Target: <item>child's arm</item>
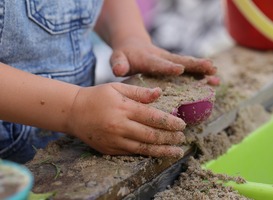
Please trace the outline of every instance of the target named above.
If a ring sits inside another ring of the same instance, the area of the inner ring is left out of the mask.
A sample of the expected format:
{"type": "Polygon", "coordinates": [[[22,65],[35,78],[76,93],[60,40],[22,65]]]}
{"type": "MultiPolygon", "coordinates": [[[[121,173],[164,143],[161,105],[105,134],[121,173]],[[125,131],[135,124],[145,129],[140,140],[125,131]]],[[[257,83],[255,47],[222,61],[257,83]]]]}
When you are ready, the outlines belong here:
{"type": "Polygon", "coordinates": [[[135,0],[114,0],[116,1],[109,0],[105,0],[100,16],[96,25],[95,29],[102,38],[112,47],[118,46],[122,42],[129,37],[138,38],[149,43],[151,42],[150,36],[148,34],[144,26],[140,13],[138,9],[135,0]]]}
{"type": "Polygon", "coordinates": [[[95,28],[96,32],[113,48],[113,53],[111,60],[112,69],[115,75],[120,76],[130,75],[141,72],[142,73],[155,74],[174,75],[178,75],[184,72],[184,71],[208,75],[212,75],[216,73],[216,69],[211,61],[206,59],[199,59],[188,56],[181,56],[174,54],[172,54],[164,50],[153,45],[149,36],[145,29],[142,19],[138,10],[136,2],[133,0],[105,0],[102,11],[95,28]]]}
{"type": "Polygon", "coordinates": [[[0,119],[4,120],[38,127],[55,131],[63,132],[77,137],[95,149],[103,153],[115,155],[134,154],[139,154],[155,156],[174,156],[181,155],[181,148],[172,146],[184,142],[184,136],[182,132],[186,124],[180,119],[157,109],[144,105],[157,99],[160,95],[160,89],[153,90],[119,83],[108,84],[97,86],[84,88],[70,84],[34,75],[11,67],[4,64],[0,64],[0,119]]]}
{"type": "Polygon", "coordinates": [[[4,120],[38,127],[62,132],[66,131],[66,122],[74,99],[80,87],[62,82],[34,75],[0,63],[0,89],[1,93],[0,100],[0,119],[4,120]]]}

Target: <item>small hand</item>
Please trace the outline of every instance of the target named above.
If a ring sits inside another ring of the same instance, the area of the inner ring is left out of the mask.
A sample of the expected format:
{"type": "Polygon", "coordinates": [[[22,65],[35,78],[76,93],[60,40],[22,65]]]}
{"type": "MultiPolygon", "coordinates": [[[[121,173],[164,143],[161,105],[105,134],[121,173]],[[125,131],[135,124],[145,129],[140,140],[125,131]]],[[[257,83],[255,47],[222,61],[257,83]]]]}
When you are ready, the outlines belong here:
{"type": "Polygon", "coordinates": [[[159,75],[179,75],[185,72],[193,73],[197,73],[205,75],[213,75],[216,73],[216,69],[211,61],[207,59],[200,59],[188,56],[183,56],[175,54],[170,53],[163,49],[159,48],[155,46],[150,42],[144,42],[135,38],[131,38],[113,47],[113,53],[110,60],[113,72],[117,76],[123,76],[132,75],[138,73],[150,74],[159,75]]]}
{"type": "Polygon", "coordinates": [[[154,156],[180,156],[183,154],[180,147],[173,146],[184,142],[185,138],[182,132],[186,124],[180,119],[172,115],[156,109],[145,104],[155,101],[160,95],[161,89],[157,88],[153,89],[144,88],[120,83],[112,83],[103,85],[86,88],[81,88],[74,102],[69,121],[70,127],[70,132],[95,149],[104,154],[119,155],[138,154],[154,156]]]}

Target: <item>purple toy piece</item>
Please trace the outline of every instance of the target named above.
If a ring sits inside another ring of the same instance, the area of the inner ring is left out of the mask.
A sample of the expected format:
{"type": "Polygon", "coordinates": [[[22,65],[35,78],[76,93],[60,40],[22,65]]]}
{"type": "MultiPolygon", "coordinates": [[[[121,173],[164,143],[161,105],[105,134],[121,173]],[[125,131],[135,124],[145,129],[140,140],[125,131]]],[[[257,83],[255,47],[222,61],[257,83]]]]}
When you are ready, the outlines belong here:
{"type": "Polygon", "coordinates": [[[212,90],[211,95],[205,98],[194,102],[184,103],[177,108],[176,107],[172,113],[172,114],[184,120],[187,125],[197,125],[206,120],[211,115],[212,111],[214,105],[212,100],[214,97],[214,93],[212,90]]]}

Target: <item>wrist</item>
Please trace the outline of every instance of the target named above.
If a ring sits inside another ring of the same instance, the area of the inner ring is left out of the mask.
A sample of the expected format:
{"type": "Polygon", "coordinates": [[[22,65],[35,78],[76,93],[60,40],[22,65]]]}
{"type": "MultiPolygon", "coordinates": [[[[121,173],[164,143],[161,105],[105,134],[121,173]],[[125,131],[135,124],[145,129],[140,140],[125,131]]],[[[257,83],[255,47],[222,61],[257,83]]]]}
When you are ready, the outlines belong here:
{"type": "Polygon", "coordinates": [[[70,135],[74,135],[73,125],[74,109],[75,105],[82,87],[78,86],[76,86],[71,93],[71,97],[70,99],[68,112],[66,113],[66,117],[64,119],[64,123],[63,128],[65,130],[61,132],[63,132],[70,135]]]}
{"type": "Polygon", "coordinates": [[[116,49],[121,46],[125,45],[129,43],[130,44],[135,44],[133,43],[142,44],[140,43],[151,44],[152,42],[150,37],[147,33],[147,35],[136,35],[132,34],[132,35],[125,37],[126,36],[122,37],[120,36],[112,40],[110,46],[114,49],[116,49]]]}
{"type": "Polygon", "coordinates": [[[109,45],[113,48],[114,47],[125,40],[129,37],[133,37],[140,38],[144,41],[151,42],[150,37],[146,29],[139,10],[138,6],[134,0],[128,0],[124,1],[120,0],[116,1],[109,0],[105,0],[100,16],[97,21],[95,28],[95,30],[102,38],[109,45]]]}

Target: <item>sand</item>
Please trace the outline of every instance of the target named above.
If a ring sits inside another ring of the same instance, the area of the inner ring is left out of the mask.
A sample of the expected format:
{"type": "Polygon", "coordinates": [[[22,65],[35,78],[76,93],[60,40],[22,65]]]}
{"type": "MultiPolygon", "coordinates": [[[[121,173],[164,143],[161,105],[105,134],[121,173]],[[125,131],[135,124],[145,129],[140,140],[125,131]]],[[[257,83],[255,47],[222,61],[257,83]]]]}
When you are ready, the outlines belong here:
{"type": "Polygon", "coordinates": [[[128,84],[151,88],[158,87],[162,88],[162,93],[160,97],[154,102],[149,104],[152,106],[167,113],[171,113],[183,119],[187,124],[191,126],[200,124],[209,117],[212,111],[213,106],[215,99],[215,93],[214,88],[208,85],[206,79],[203,77],[198,77],[188,74],[184,74],[180,76],[150,77],[152,76],[137,75],[132,77],[124,82],[128,84]]]}
{"type": "Polygon", "coordinates": [[[189,75],[185,75],[174,77],[154,77],[141,75],[137,75],[123,82],[130,84],[150,88],[159,87],[162,89],[162,93],[161,97],[151,105],[163,111],[171,113],[173,109],[178,107],[183,104],[188,103],[194,102],[209,98],[210,101],[214,102],[214,89],[208,85],[206,83],[204,79],[199,79],[193,76],[189,75]]]}
{"type": "MultiPolygon", "coordinates": [[[[212,134],[205,137],[195,137],[191,142],[196,143],[200,150],[199,154],[188,162],[188,169],[180,175],[179,179],[165,190],[155,195],[155,200],[203,200],[230,199],[243,200],[247,198],[241,195],[236,191],[229,187],[225,187],[221,184],[215,182],[218,180],[225,180],[231,178],[224,175],[218,175],[214,174],[209,171],[201,169],[201,164],[207,161],[214,159],[223,154],[234,144],[238,143],[254,130],[269,120],[272,116],[272,112],[267,111],[260,105],[253,105],[243,109],[238,112],[235,122],[225,129],[217,134],[212,134]]],[[[268,84],[268,80],[272,80],[273,70],[273,56],[272,52],[265,52],[246,49],[241,47],[237,47],[229,51],[225,52],[220,56],[214,60],[219,67],[217,76],[221,77],[221,85],[216,88],[216,103],[212,119],[219,114],[216,110],[228,111],[234,108],[241,101],[253,95],[260,89],[268,84]]],[[[241,181],[244,181],[239,177],[237,178],[241,181]]]]}
{"type": "Polygon", "coordinates": [[[196,200],[229,199],[243,200],[248,198],[241,195],[230,187],[227,187],[216,181],[221,180],[225,181],[230,180],[234,180],[243,184],[244,180],[240,177],[233,178],[222,174],[215,174],[208,170],[201,169],[201,165],[205,162],[216,158],[226,152],[226,150],[234,144],[238,143],[255,129],[269,120],[272,115],[263,109],[263,107],[259,105],[249,107],[245,108],[239,113],[235,122],[225,130],[215,135],[209,135],[195,142],[199,145],[200,152],[195,158],[191,158],[190,162],[188,162],[188,169],[180,175],[179,179],[173,185],[168,187],[166,190],[155,195],[155,200],[186,200],[191,199],[196,200]]]}

